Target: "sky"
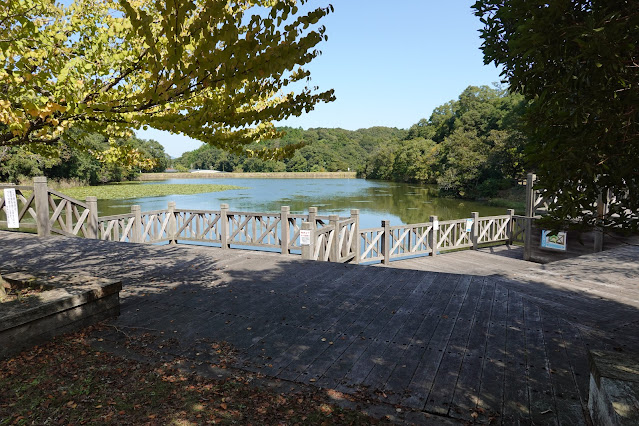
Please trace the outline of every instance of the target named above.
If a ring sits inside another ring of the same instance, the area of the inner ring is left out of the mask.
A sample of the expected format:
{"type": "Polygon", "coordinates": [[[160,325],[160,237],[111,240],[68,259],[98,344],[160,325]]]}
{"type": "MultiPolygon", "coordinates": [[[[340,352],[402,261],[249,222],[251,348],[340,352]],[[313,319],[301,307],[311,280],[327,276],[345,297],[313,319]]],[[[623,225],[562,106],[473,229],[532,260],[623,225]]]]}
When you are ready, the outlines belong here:
{"type": "MultiPolygon", "coordinates": [[[[321,21],[327,28],[328,41],[320,44],[321,55],[308,65],[312,77],[311,86],[318,86],[322,91],[334,88],[337,101],[317,105],[314,111],[276,123],[297,128],[336,127],[352,130],[377,126],[408,128],[423,118],[428,118],[434,108],[458,97],[467,86],[489,85],[500,81],[499,70],[492,64],[484,65],[479,31],[481,24],[470,8],[475,0],[404,0],[392,2],[377,0],[309,0],[302,10],[332,4],[335,10],[321,21]]],[[[169,155],[175,157],[201,146],[200,142],[186,137],[150,129],[135,132],[143,139],[153,139],[161,143],[169,155]]]]}

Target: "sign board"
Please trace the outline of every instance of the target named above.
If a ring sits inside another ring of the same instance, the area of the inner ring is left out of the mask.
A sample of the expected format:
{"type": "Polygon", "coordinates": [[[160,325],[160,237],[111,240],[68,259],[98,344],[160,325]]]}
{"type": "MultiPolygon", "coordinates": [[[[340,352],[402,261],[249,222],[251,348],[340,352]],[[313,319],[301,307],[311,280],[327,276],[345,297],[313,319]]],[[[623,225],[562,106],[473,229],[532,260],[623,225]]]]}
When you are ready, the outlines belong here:
{"type": "Polygon", "coordinates": [[[19,216],[17,200],[16,195],[15,188],[5,188],[4,191],[4,199],[5,203],[4,208],[6,215],[8,228],[19,228],[19,216]]]}
{"type": "Polygon", "coordinates": [[[439,222],[438,220],[434,220],[432,223],[433,230],[438,230],[439,228],[439,222]]]}
{"type": "Polygon", "coordinates": [[[473,219],[466,219],[466,224],[465,231],[468,232],[472,232],[473,222],[474,222],[473,219]]]}
{"type": "Polygon", "coordinates": [[[300,230],[300,244],[303,245],[310,245],[311,230],[300,230]]]}
{"type": "Polygon", "coordinates": [[[541,247],[556,250],[566,251],[566,244],[567,236],[566,232],[559,232],[554,235],[550,235],[552,231],[548,230],[542,230],[541,243],[541,247]]]}

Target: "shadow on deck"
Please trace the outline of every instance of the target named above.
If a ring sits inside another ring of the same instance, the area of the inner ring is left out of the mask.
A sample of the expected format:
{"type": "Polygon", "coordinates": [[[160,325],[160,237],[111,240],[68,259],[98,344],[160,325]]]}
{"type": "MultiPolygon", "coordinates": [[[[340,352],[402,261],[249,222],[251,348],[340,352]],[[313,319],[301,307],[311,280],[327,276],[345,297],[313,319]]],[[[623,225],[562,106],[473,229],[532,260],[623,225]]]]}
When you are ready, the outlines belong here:
{"type": "MultiPolygon", "coordinates": [[[[329,388],[363,396],[374,403],[406,411],[425,412],[443,417],[431,421],[475,421],[489,423],[538,423],[590,424],[587,412],[588,382],[587,349],[596,348],[637,351],[638,303],[622,296],[624,286],[635,295],[639,274],[635,263],[626,269],[607,261],[611,272],[626,277],[611,297],[603,297],[610,285],[597,287],[597,292],[561,285],[563,273],[541,268],[502,275],[461,274],[464,264],[459,262],[457,272],[433,272],[304,261],[276,254],[179,246],[152,246],[62,238],[39,239],[30,235],[0,232],[0,268],[5,272],[11,270],[88,273],[96,276],[113,277],[123,280],[122,313],[100,337],[108,347],[124,346],[131,340],[142,342],[158,356],[182,357],[200,365],[219,365],[264,374],[268,377],[329,388]],[[623,320],[614,314],[623,312],[623,320]]],[[[570,271],[584,267],[574,264],[570,271]]],[[[593,290],[594,283],[583,284],[593,290]]]]}

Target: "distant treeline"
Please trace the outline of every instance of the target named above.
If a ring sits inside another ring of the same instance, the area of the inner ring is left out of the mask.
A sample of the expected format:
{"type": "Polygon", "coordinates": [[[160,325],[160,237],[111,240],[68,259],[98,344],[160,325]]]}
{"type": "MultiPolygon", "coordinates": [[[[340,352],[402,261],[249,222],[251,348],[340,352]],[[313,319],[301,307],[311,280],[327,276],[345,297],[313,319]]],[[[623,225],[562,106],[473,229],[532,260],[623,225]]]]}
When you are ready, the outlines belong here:
{"type": "Polygon", "coordinates": [[[20,182],[36,176],[45,176],[51,179],[79,181],[79,183],[95,185],[101,183],[131,180],[141,171],[160,172],[170,166],[171,160],[160,143],[153,140],[145,140],[134,137],[109,141],[100,134],[83,132],[74,128],[67,132],[59,144],[49,147],[33,147],[26,145],[14,147],[0,147],[0,182],[20,182]]]}
{"type": "Polygon", "coordinates": [[[209,169],[240,172],[292,172],[357,171],[360,177],[375,179],[437,184],[442,192],[461,197],[487,197],[495,195],[497,191],[514,186],[523,176],[523,150],[526,141],[519,129],[519,122],[525,106],[522,96],[510,94],[500,88],[469,86],[458,98],[435,109],[429,119],[422,119],[407,130],[383,127],[375,127],[353,131],[336,128],[318,128],[306,130],[285,127],[280,129],[286,133],[282,138],[263,142],[253,147],[280,147],[295,144],[304,144],[291,157],[280,161],[258,159],[233,154],[207,145],[186,153],[173,162],[177,169],[209,169]]]}

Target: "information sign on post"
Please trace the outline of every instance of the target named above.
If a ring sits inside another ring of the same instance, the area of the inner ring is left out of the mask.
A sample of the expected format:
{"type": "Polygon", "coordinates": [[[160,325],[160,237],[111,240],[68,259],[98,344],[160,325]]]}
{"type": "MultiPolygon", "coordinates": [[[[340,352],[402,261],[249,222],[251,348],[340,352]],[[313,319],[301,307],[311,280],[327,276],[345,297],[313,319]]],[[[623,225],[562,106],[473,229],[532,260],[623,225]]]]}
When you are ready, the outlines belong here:
{"type": "Polygon", "coordinates": [[[541,245],[542,248],[552,249],[557,250],[566,251],[566,244],[567,236],[566,232],[559,232],[552,234],[550,230],[542,230],[541,245]]]}
{"type": "Polygon", "coordinates": [[[311,230],[300,230],[300,244],[303,245],[310,245],[311,230]]]}
{"type": "Polygon", "coordinates": [[[473,223],[473,219],[466,219],[466,226],[465,231],[468,232],[472,232],[473,223]]]}
{"type": "Polygon", "coordinates": [[[17,200],[16,195],[15,188],[4,188],[4,195],[5,205],[4,207],[6,215],[8,228],[19,228],[19,217],[17,200]]]}

